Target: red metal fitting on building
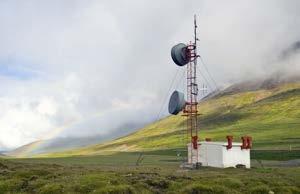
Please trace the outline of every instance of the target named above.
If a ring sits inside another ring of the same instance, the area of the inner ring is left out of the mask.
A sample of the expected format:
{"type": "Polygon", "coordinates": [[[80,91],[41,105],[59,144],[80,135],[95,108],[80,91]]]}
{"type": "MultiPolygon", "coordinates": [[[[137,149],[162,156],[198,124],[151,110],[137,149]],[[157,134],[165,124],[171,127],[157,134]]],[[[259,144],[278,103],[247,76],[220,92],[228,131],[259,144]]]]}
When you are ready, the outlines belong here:
{"type": "Polygon", "coordinates": [[[212,141],[212,139],[210,138],[205,138],[205,141],[208,142],[212,141]]]}
{"type": "Polygon", "coordinates": [[[248,137],[245,136],[241,137],[242,141],[242,144],[241,149],[247,149],[247,138],[248,137]]]}
{"type": "Polygon", "coordinates": [[[227,150],[232,148],[233,136],[226,136],[227,140],[228,143],[226,147],[227,149],[227,150]]]}
{"type": "Polygon", "coordinates": [[[246,137],[247,141],[247,145],[246,149],[251,149],[252,147],[252,137],[248,136],[246,137]]]}
{"type": "Polygon", "coordinates": [[[242,144],[241,149],[251,149],[252,147],[252,137],[248,136],[244,136],[240,139],[242,139],[242,144]]]}
{"type": "Polygon", "coordinates": [[[198,136],[192,136],[192,140],[193,148],[196,149],[198,148],[198,136]]]}

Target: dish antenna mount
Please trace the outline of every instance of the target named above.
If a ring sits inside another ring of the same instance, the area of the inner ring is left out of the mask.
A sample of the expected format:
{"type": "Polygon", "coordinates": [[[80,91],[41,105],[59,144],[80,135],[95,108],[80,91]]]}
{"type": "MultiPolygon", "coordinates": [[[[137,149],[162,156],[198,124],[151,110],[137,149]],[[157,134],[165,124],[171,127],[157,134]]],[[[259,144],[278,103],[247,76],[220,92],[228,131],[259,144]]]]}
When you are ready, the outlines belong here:
{"type": "Polygon", "coordinates": [[[168,109],[170,114],[176,115],[181,111],[183,110],[186,104],[186,102],[184,98],[184,94],[180,92],[176,91],[174,91],[171,96],[169,102],[169,104],[168,109]]]}

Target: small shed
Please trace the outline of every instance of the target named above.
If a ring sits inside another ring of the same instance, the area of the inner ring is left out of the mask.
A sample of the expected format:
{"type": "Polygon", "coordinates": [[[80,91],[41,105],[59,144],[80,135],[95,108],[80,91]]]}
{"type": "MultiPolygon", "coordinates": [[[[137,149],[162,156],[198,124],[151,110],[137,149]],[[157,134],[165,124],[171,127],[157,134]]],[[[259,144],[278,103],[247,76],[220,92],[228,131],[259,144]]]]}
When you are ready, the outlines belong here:
{"type": "Polygon", "coordinates": [[[188,163],[193,164],[199,163],[203,166],[207,166],[223,168],[232,167],[236,167],[239,165],[243,165],[247,168],[250,168],[250,148],[247,149],[243,148],[242,143],[236,143],[232,142],[229,148],[227,142],[217,142],[207,141],[198,142],[198,149],[194,149],[194,147],[192,144],[188,144],[188,163]],[[191,155],[192,152],[192,157],[191,155]],[[198,162],[197,160],[198,157],[198,162]]]}

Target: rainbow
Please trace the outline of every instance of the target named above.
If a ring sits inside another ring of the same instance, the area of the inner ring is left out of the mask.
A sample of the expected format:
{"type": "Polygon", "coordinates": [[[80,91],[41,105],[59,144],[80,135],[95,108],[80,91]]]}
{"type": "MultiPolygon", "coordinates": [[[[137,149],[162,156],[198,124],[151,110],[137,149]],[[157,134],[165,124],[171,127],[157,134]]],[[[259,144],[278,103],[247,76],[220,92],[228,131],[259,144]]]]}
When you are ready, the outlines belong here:
{"type": "Polygon", "coordinates": [[[98,112],[87,118],[83,119],[78,119],[76,120],[74,119],[67,122],[63,125],[52,129],[46,134],[40,138],[40,141],[38,141],[35,143],[30,144],[27,148],[22,151],[18,152],[15,156],[15,157],[22,158],[29,157],[31,152],[37,148],[41,146],[46,142],[42,140],[44,140],[51,139],[56,137],[60,134],[65,130],[71,127],[79,124],[85,121],[102,116],[104,114],[111,111],[110,109],[110,111],[98,112]]]}

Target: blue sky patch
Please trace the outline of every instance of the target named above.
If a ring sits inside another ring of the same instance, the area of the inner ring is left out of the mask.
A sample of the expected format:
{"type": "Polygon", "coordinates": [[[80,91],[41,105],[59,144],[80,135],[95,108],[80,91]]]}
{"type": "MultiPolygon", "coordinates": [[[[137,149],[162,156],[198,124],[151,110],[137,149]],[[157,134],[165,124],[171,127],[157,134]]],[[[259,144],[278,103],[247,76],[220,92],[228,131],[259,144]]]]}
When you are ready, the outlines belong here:
{"type": "Polygon", "coordinates": [[[1,61],[0,62],[0,76],[2,76],[14,78],[20,80],[26,80],[31,79],[37,76],[37,73],[27,66],[29,65],[23,65],[25,64],[20,65],[17,63],[13,63],[6,61],[5,62],[1,61]]]}

